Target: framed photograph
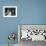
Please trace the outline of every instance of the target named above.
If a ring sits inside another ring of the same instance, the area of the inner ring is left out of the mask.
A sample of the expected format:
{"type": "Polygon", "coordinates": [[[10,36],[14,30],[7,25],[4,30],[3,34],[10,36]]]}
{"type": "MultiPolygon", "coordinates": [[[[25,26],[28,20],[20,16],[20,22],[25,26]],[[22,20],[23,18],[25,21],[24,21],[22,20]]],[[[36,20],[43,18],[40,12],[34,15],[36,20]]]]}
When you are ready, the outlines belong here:
{"type": "Polygon", "coordinates": [[[17,6],[3,6],[3,17],[17,17],[17,6]]]}

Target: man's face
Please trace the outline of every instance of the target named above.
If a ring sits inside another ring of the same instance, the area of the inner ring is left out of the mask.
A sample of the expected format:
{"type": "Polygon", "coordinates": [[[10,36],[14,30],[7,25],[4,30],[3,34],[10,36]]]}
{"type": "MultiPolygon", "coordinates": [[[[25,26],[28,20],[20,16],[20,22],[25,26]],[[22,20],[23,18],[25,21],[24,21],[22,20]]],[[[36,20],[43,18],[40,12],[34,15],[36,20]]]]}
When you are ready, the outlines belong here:
{"type": "Polygon", "coordinates": [[[9,8],[7,11],[8,12],[10,12],[9,8]]]}

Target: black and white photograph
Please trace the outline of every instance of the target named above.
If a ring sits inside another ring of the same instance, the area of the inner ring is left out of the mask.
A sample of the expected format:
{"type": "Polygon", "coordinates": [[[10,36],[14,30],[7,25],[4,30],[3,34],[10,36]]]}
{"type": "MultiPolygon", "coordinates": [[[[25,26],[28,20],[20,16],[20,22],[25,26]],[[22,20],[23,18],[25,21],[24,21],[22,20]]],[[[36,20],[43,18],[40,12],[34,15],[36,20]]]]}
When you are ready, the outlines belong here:
{"type": "Polygon", "coordinates": [[[17,6],[3,6],[3,16],[6,17],[17,17],[17,6]]]}

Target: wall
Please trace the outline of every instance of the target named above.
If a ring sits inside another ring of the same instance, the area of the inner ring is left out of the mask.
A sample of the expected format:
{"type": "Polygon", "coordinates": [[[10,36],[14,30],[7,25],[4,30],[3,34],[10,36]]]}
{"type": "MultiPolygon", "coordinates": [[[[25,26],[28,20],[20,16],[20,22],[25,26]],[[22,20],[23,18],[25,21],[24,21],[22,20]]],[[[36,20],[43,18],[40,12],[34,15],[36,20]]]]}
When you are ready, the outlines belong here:
{"type": "MultiPolygon", "coordinates": [[[[16,36],[18,31],[17,32],[17,28],[18,18],[13,17],[12,19],[12,17],[10,18],[11,17],[7,18],[3,17],[3,6],[13,6],[11,5],[16,6],[18,6],[18,0],[0,0],[0,12],[1,10],[0,15],[0,44],[7,44],[9,42],[8,37],[9,33],[12,32],[16,32],[16,36]]],[[[18,39],[17,37],[15,42],[18,43],[18,42],[17,38],[18,39]]]]}
{"type": "MultiPolygon", "coordinates": [[[[11,32],[12,30],[12,32],[16,32],[17,35],[18,30],[17,29],[17,25],[20,24],[46,24],[46,0],[0,0],[0,12],[1,10],[0,15],[0,44],[7,44],[8,42],[8,41],[7,37],[10,31],[11,32]],[[16,18],[4,18],[3,15],[3,8],[4,4],[5,6],[9,5],[7,6],[12,5],[10,6],[14,5],[18,6],[18,14],[17,12],[18,17],[16,18]]],[[[17,39],[16,42],[17,43],[18,43],[17,39]]]]}

